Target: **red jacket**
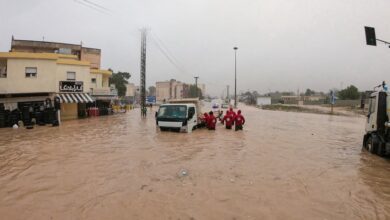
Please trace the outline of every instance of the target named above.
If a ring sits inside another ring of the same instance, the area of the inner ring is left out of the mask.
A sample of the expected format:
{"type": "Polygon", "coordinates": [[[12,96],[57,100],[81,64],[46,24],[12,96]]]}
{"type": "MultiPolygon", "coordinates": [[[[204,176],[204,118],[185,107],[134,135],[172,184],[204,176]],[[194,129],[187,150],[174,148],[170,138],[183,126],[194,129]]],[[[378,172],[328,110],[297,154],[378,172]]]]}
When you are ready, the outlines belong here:
{"type": "Polygon", "coordinates": [[[230,112],[231,116],[232,114],[233,120],[235,118],[237,114],[231,109],[230,112]]]}
{"type": "Polygon", "coordinates": [[[245,119],[241,114],[237,114],[234,119],[235,124],[239,126],[245,124],[245,119]]]}
{"type": "Polygon", "coordinates": [[[207,122],[207,126],[208,128],[215,129],[217,121],[217,120],[214,115],[209,115],[207,122]]]}
{"type": "Polygon", "coordinates": [[[232,126],[233,122],[233,116],[231,114],[227,114],[223,117],[222,122],[223,125],[226,121],[226,126],[232,126]]]}

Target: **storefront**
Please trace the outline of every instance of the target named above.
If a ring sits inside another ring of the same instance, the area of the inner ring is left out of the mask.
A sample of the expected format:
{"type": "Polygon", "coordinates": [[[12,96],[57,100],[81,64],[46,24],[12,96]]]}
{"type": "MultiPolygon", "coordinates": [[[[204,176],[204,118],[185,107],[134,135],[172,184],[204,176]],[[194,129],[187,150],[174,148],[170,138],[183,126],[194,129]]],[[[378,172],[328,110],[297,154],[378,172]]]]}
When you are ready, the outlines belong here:
{"type": "Polygon", "coordinates": [[[67,120],[72,119],[83,118],[87,116],[87,103],[93,103],[94,101],[91,96],[87,93],[83,92],[83,81],[59,81],[59,89],[60,93],[55,96],[59,98],[61,105],[60,112],[60,116],[62,120],[67,120]]]}
{"type": "Polygon", "coordinates": [[[10,127],[21,122],[25,125],[39,124],[40,125],[48,124],[52,124],[56,117],[54,103],[51,97],[52,95],[48,93],[33,93],[29,94],[14,94],[0,95],[0,107],[1,105],[0,114],[2,117],[0,127],[10,127]]]}

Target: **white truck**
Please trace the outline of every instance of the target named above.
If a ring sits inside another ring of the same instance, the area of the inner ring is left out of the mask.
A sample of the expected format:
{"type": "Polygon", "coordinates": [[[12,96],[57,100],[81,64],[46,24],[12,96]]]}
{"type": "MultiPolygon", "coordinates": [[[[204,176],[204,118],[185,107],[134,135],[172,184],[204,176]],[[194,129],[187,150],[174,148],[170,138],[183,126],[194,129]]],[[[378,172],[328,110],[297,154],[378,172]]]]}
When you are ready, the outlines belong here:
{"type": "Polygon", "coordinates": [[[363,139],[363,148],[374,154],[381,156],[390,155],[390,124],[389,120],[390,116],[390,94],[387,90],[385,83],[383,83],[383,90],[374,92],[370,95],[369,99],[369,103],[367,119],[365,129],[366,133],[363,139]]]}
{"type": "Polygon", "coordinates": [[[201,123],[200,116],[201,118],[201,104],[198,98],[194,99],[177,99],[171,100],[166,104],[161,104],[158,111],[156,114],[156,124],[160,129],[162,131],[166,131],[170,130],[191,133],[195,129],[199,127],[201,123]]]}

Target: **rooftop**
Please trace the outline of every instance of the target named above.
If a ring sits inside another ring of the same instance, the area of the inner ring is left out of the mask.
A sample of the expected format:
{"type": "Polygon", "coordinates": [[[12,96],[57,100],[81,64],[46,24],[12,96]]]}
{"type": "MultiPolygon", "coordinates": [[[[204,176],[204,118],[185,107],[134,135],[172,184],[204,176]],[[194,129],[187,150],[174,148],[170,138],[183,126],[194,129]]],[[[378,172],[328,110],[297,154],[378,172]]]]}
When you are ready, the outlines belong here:
{"type": "Polygon", "coordinates": [[[83,47],[82,44],[75,44],[56,42],[42,41],[26,40],[14,39],[13,37],[11,45],[11,49],[15,47],[36,47],[51,48],[55,49],[60,48],[68,48],[76,50],[80,50],[81,48],[89,50],[94,50],[99,51],[101,50],[97,48],[93,48],[83,47]]]}

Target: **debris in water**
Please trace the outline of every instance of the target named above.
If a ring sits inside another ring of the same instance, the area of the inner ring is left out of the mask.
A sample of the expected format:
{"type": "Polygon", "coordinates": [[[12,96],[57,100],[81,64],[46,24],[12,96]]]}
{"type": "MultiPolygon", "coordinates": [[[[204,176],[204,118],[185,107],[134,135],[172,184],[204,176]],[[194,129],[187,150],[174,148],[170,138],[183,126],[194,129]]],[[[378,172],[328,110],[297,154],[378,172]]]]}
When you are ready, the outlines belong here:
{"type": "Polygon", "coordinates": [[[184,177],[188,175],[188,171],[185,169],[181,169],[179,173],[179,177],[184,177]]]}

